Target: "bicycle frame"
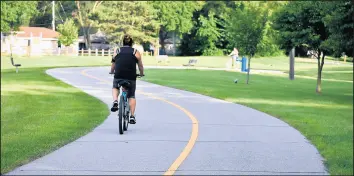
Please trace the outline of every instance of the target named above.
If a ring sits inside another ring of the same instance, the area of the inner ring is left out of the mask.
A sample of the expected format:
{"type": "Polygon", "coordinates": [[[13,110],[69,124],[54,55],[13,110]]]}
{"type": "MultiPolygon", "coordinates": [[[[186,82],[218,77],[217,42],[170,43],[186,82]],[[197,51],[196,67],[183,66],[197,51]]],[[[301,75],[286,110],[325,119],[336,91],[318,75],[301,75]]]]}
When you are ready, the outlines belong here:
{"type": "Polygon", "coordinates": [[[121,87],[121,96],[123,96],[124,104],[125,108],[124,108],[125,110],[124,115],[127,115],[127,112],[130,112],[129,99],[127,97],[128,90],[126,89],[122,86],[121,87]]]}
{"type": "MultiPolygon", "coordinates": [[[[118,114],[119,128],[119,132],[121,135],[126,131],[128,130],[129,119],[130,113],[130,105],[129,100],[127,96],[129,89],[128,89],[122,85],[127,85],[123,83],[119,86],[120,88],[120,93],[118,105],[119,109],[118,114]]],[[[145,75],[142,75],[142,76],[137,74],[137,77],[141,77],[145,75]]],[[[111,72],[109,73],[113,75],[111,72]]]]}

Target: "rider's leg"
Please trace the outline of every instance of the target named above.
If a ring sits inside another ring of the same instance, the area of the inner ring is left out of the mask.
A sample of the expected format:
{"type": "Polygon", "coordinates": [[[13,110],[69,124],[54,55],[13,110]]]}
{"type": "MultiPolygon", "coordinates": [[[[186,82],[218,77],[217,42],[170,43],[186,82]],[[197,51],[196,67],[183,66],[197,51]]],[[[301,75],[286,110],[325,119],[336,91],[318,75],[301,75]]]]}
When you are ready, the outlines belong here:
{"type": "Polygon", "coordinates": [[[128,98],[129,98],[130,114],[131,112],[130,122],[131,124],[135,124],[136,122],[135,115],[136,103],[135,94],[136,86],[136,82],[134,81],[130,81],[131,85],[130,89],[128,93],[129,93],[128,98]]]}
{"type": "Polygon", "coordinates": [[[116,112],[118,109],[118,101],[119,91],[118,80],[114,79],[113,82],[112,94],[113,98],[113,103],[111,109],[112,112],[116,112]]]}
{"type": "Polygon", "coordinates": [[[135,114],[136,103],[136,99],[134,98],[129,98],[130,111],[131,111],[132,116],[136,115],[135,114]]]}
{"type": "Polygon", "coordinates": [[[113,101],[118,101],[118,98],[120,91],[118,88],[112,88],[112,91],[113,101]]]}
{"type": "Polygon", "coordinates": [[[132,97],[129,98],[130,114],[131,114],[130,117],[130,122],[131,124],[135,124],[136,122],[135,114],[136,104],[136,99],[132,97]]]}

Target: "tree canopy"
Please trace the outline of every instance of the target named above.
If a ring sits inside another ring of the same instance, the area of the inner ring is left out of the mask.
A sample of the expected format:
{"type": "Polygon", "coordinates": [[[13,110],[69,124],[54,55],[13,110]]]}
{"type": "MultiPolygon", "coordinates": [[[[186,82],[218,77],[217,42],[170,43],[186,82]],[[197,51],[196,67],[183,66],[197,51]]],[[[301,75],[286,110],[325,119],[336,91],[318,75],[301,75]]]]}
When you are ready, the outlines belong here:
{"type": "Polygon", "coordinates": [[[159,37],[161,46],[164,51],[165,40],[172,35],[177,35],[175,36],[181,37],[182,35],[190,32],[194,24],[192,18],[194,12],[202,7],[202,2],[196,1],[170,1],[168,4],[164,1],[150,1],[149,3],[156,9],[157,15],[157,19],[160,26],[159,29],[159,37]]]}
{"type": "Polygon", "coordinates": [[[107,1],[103,3],[104,8],[98,13],[98,18],[100,23],[99,27],[107,34],[108,40],[114,43],[119,43],[125,33],[129,33],[133,37],[137,43],[148,42],[155,43],[158,34],[159,24],[157,20],[157,16],[156,11],[149,3],[142,1],[107,1]]]}
{"type": "Polygon", "coordinates": [[[27,2],[19,1],[1,1],[1,32],[9,32],[15,30],[16,30],[21,26],[28,26],[32,17],[33,17],[38,13],[37,6],[38,1],[25,1],[27,2]]]}
{"type": "Polygon", "coordinates": [[[64,45],[65,46],[69,46],[75,42],[77,40],[78,36],[78,30],[76,26],[75,25],[74,21],[71,19],[67,19],[63,24],[59,24],[58,27],[58,31],[60,34],[59,39],[60,43],[64,45]]]}
{"type": "Polygon", "coordinates": [[[324,18],[323,20],[325,25],[328,29],[330,35],[327,40],[329,49],[334,53],[334,55],[338,57],[344,52],[349,56],[354,57],[354,52],[353,48],[354,44],[353,42],[354,30],[354,21],[353,17],[354,9],[353,3],[349,1],[340,1],[336,2],[329,2],[326,7],[329,13],[324,14],[324,18]]]}
{"type": "Polygon", "coordinates": [[[234,15],[230,17],[230,21],[227,24],[228,37],[230,44],[238,48],[242,53],[253,56],[256,52],[260,42],[261,42],[265,28],[268,16],[268,12],[267,9],[263,8],[263,3],[253,2],[243,3],[243,8],[239,8],[235,10],[234,15]]]}
{"type": "Polygon", "coordinates": [[[267,8],[263,8],[264,2],[260,3],[251,1],[253,2],[242,2],[242,8],[237,8],[234,13],[234,15],[230,17],[230,21],[227,23],[227,27],[228,35],[231,44],[237,48],[246,55],[249,55],[247,81],[247,85],[249,81],[249,75],[251,59],[255,54],[259,47],[259,43],[262,41],[266,27],[267,20],[269,13],[267,8]]]}
{"type": "Polygon", "coordinates": [[[325,3],[317,1],[309,2],[311,1],[291,1],[283,8],[276,12],[275,19],[274,28],[280,32],[280,36],[279,40],[282,47],[287,50],[291,48],[301,46],[313,51],[314,55],[317,59],[317,66],[318,68],[316,92],[321,93],[321,83],[322,71],[324,64],[324,58],[335,51],[338,52],[344,51],[350,48],[353,48],[352,42],[353,32],[353,18],[347,13],[352,11],[352,5],[347,5],[347,2],[327,2],[325,3]],[[349,37],[346,39],[343,37],[349,37]]]}
{"type": "MultiPolygon", "coordinates": [[[[349,1],[327,1],[323,2],[313,1],[229,1],[106,1],[55,1],[55,22],[57,26],[72,18],[80,33],[84,35],[86,45],[89,49],[91,45],[90,35],[98,30],[102,31],[107,35],[109,43],[120,44],[122,34],[130,33],[136,42],[144,45],[149,43],[156,45],[158,40],[162,47],[171,39],[178,44],[181,55],[228,55],[234,47],[238,47],[241,55],[251,53],[258,56],[273,56],[282,54],[293,47],[311,50],[319,48],[328,55],[339,57],[343,52],[349,56],[353,56],[353,4],[349,1]],[[255,31],[259,31],[262,27],[262,32],[255,35],[249,35],[255,31]]],[[[51,28],[52,16],[52,4],[48,1],[1,1],[1,32],[8,32],[12,30],[17,30],[19,26],[37,26],[51,28]]]]}

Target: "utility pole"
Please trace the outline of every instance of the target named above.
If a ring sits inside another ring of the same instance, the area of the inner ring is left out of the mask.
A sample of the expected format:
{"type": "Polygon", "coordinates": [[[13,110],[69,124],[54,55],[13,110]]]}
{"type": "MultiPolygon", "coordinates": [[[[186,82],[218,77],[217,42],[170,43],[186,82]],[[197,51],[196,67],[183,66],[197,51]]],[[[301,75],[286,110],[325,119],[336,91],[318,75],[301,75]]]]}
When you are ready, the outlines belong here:
{"type": "Polygon", "coordinates": [[[56,31],[55,30],[55,1],[52,1],[52,30],[56,31]]]}
{"type": "Polygon", "coordinates": [[[176,33],[174,30],[173,35],[173,56],[175,56],[175,54],[176,48],[175,50],[176,46],[175,41],[176,33]]]}
{"type": "Polygon", "coordinates": [[[290,81],[291,80],[294,80],[294,62],[295,52],[295,48],[292,48],[289,54],[290,60],[289,76],[290,81]]]}

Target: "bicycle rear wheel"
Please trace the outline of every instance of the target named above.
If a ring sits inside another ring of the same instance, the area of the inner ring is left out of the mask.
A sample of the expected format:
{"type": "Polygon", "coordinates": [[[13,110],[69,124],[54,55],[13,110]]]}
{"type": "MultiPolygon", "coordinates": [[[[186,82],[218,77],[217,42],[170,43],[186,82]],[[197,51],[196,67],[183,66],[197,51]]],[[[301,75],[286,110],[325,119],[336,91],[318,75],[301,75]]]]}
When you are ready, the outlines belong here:
{"type": "Polygon", "coordinates": [[[124,99],[122,95],[120,96],[119,107],[118,117],[119,125],[119,133],[122,134],[124,133],[123,127],[125,118],[124,117],[124,111],[125,113],[124,104],[124,99]]]}
{"type": "Polygon", "coordinates": [[[126,131],[127,131],[129,123],[129,110],[130,110],[129,106],[129,102],[127,102],[129,101],[125,102],[125,106],[124,117],[124,121],[123,130],[126,131]]]}
{"type": "Polygon", "coordinates": [[[127,131],[129,122],[129,114],[127,113],[125,113],[124,117],[124,121],[123,130],[126,131],[127,131]]]}

